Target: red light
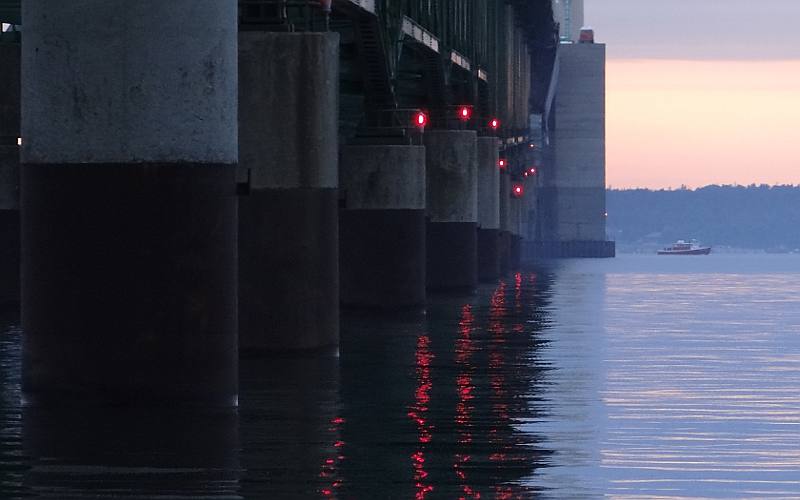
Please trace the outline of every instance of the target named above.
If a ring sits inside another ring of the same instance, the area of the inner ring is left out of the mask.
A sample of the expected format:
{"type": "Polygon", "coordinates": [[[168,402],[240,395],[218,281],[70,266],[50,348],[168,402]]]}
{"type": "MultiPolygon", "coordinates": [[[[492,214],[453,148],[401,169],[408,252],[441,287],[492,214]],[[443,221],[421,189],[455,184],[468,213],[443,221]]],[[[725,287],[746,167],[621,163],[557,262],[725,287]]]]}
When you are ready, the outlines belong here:
{"type": "Polygon", "coordinates": [[[536,169],[535,167],[531,167],[528,171],[530,175],[535,175],[536,173],[536,169]]]}
{"type": "Polygon", "coordinates": [[[423,112],[418,112],[415,116],[414,121],[415,125],[420,128],[424,128],[427,125],[428,119],[427,115],[423,112]]]}
{"type": "Polygon", "coordinates": [[[498,165],[500,169],[505,169],[505,168],[507,165],[507,163],[505,159],[501,158],[498,162],[498,165]]]}
{"type": "Polygon", "coordinates": [[[500,121],[499,120],[495,118],[490,121],[490,126],[493,130],[497,130],[498,129],[500,125],[500,121]]]}
{"type": "Polygon", "coordinates": [[[468,106],[462,106],[459,110],[459,119],[462,121],[466,121],[470,120],[472,113],[472,108],[468,106]]]}
{"type": "Polygon", "coordinates": [[[513,190],[512,192],[514,196],[518,198],[522,196],[524,194],[524,190],[522,186],[523,185],[517,184],[513,186],[513,190]]]}
{"type": "Polygon", "coordinates": [[[530,174],[528,173],[530,172],[526,171],[522,174],[526,177],[530,174]]]}

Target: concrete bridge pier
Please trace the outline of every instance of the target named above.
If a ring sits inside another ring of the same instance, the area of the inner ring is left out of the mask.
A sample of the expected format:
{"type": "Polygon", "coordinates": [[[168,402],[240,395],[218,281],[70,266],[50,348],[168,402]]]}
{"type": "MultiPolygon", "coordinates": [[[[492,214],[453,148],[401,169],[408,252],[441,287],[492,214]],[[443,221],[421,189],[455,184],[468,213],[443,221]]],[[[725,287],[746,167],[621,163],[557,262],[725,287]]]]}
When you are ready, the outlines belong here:
{"type": "Polygon", "coordinates": [[[512,192],[517,185],[523,186],[523,192],[521,196],[512,195],[509,204],[509,231],[510,235],[509,242],[509,266],[511,271],[518,269],[520,265],[522,242],[522,214],[525,194],[524,191],[525,187],[523,181],[512,182],[512,192]]]}
{"type": "Polygon", "coordinates": [[[17,142],[20,132],[20,44],[0,42],[0,67],[3,73],[0,83],[0,307],[18,305],[20,298],[20,221],[19,198],[19,147],[17,142]]]}
{"type": "Polygon", "coordinates": [[[424,146],[388,145],[351,145],[343,149],[339,176],[343,202],[340,212],[340,239],[341,303],[346,306],[386,309],[402,308],[424,305],[426,296],[425,291],[425,199],[426,195],[425,150],[424,146]]]}
{"type": "Polygon", "coordinates": [[[512,241],[510,212],[511,204],[511,190],[512,188],[511,177],[507,170],[500,170],[499,181],[499,235],[498,264],[500,276],[505,275],[510,272],[511,268],[510,254],[511,250],[511,239],[512,241]]]}
{"type": "Polygon", "coordinates": [[[240,163],[245,188],[239,204],[239,295],[240,349],[245,353],[330,348],[338,345],[339,331],[338,205],[338,85],[339,35],[334,33],[288,33],[245,31],[240,33],[239,55],[240,163]]]}
{"type": "Polygon", "coordinates": [[[500,172],[498,167],[499,155],[499,148],[498,139],[494,137],[479,137],[478,142],[478,213],[479,217],[478,242],[478,276],[480,281],[492,281],[497,279],[500,273],[500,211],[499,206],[500,172]]]}
{"type": "Polygon", "coordinates": [[[22,45],[22,321],[24,333],[22,379],[25,405],[77,404],[237,406],[236,249],[237,77],[236,66],[237,6],[234,0],[84,0],[77,2],[39,0],[22,2],[25,30],[22,45]]]}
{"type": "Polygon", "coordinates": [[[427,190],[427,288],[431,290],[472,289],[477,285],[477,198],[478,194],[477,135],[475,131],[435,130],[425,132],[424,139],[426,148],[427,190]]]}

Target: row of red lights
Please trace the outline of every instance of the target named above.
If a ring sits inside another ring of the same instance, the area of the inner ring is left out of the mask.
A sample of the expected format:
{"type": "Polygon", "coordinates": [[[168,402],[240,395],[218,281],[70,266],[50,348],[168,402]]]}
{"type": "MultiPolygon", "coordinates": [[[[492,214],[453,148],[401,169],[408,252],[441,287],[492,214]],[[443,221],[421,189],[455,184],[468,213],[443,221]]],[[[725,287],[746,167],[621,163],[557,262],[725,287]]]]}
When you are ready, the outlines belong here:
{"type": "MultiPolygon", "coordinates": [[[[429,119],[427,113],[420,111],[415,114],[414,121],[415,125],[420,128],[424,128],[428,123],[429,119]]],[[[472,107],[464,106],[459,109],[458,115],[459,119],[466,122],[470,120],[472,115],[472,107]]],[[[492,130],[497,130],[500,126],[500,122],[497,118],[493,118],[488,124],[492,130]]]]}
{"type": "MultiPolygon", "coordinates": [[[[501,157],[498,161],[498,165],[499,169],[504,170],[507,166],[507,160],[501,157]]],[[[537,171],[535,167],[531,167],[522,173],[526,177],[530,175],[535,175],[537,171]]]]}
{"type": "MultiPolygon", "coordinates": [[[[420,128],[424,128],[428,122],[428,115],[420,110],[415,116],[415,125],[420,128]]],[[[458,115],[460,120],[465,121],[471,120],[472,112],[472,108],[467,106],[462,106],[459,110],[458,115]]],[[[520,184],[515,184],[512,189],[512,194],[517,198],[522,197],[524,193],[524,187],[520,184]]],[[[494,130],[498,129],[500,125],[500,122],[496,117],[489,122],[489,127],[494,130]]],[[[505,169],[507,165],[507,161],[501,157],[498,162],[498,167],[501,169],[505,169]]],[[[536,169],[532,167],[523,173],[526,176],[536,174],[536,169]]]]}

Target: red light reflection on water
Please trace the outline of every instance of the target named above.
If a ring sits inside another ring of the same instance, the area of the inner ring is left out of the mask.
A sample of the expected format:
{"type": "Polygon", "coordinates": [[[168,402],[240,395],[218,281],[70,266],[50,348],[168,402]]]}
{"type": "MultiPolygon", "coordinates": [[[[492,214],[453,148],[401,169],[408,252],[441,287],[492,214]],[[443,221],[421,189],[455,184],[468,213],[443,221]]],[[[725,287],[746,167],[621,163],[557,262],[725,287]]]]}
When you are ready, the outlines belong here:
{"type": "Polygon", "coordinates": [[[472,355],[476,348],[472,335],[475,328],[475,320],[471,305],[467,304],[462,307],[461,316],[458,327],[459,337],[456,342],[455,361],[460,370],[456,378],[456,386],[458,397],[456,408],[455,422],[458,430],[458,444],[461,452],[454,454],[453,470],[460,483],[462,494],[461,499],[480,499],[482,495],[469,484],[466,470],[472,458],[467,449],[473,440],[472,433],[472,415],[474,408],[472,403],[474,386],[472,380],[472,374],[475,368],[472,362],[472,355]]]}
{"type": "Polygon", "coordinates": [[[434,357],[430,349],[430,338],[425,335],[418,337],[415,356],[417,384],[414,404],[410,406],[407,415],[417,424],[419,448],[411,455],[411,462],[414,473],[415,489],[416,487],[415,500],[422,500],[435,488],[431,485],[425,483],[429,473],[425,470],[425,457],[426,445],[431,443],[433,427],[427,420],[428,405],[430,401],[430,392],[432,388],[431,369],[431,363],[434,357]]]}
{"type": "MultiPolygon", "coordinates": [[[[506,439],[500,435],[500,428],[508,426],[510,422],[508,395],[505,373],[506,366],[505,353],[506,336],[509,332],[505,323],[508,319],[508,312],[506,302],[506,282],[500,282],[492,297],[489,313],[489,329],[492,335],[488,350],[491,411],[492,416],[491,420],[492,425],[489,431],[489,440],[492,450],[487,459],[501,469],[508,461],[507,452],[509,447],[506,439]]],[[[512,489],[502,486],[496,486],[494,493],[494,498],[512,498],[512,489]]],[[[519,297],[521,290],[521,275],[517,274],[515,278],[515,296],[519,297]]]]}
{"type": "MultiPolygon", "coordinates": [[[[522,311],[523,307],[522,300],[522,294],[523,278],[522,273],[518,272],[514,274],[515,288],[515,299],[514,304],[515,312],[519,315],[522,311]]],[[[518,322],[513,324],[511,328],[514,333],[524,333],[524,325],[518,322]]]]}
{"type": "Polygon", "coordinates": [[[518,496],[515,497],[514,493],[511,487],[503,486],[497,486],[495,489],[495,493],[494,498],[497,500],[510,500],[514,498],[523,498],[518,496]]]}
{"type": "Polygon", "coordinates": [[[492,343],[498,342],[505,343],[504,335],[505,331],[503,323],[506,313],[506,302],[505,298],[506,288],[506,282],[500,281],[491,298],[489,312],[489,331],[492,335],[492,343]]]}
{"type": "Polygon", "coordinates": [[[334,442],[327,458],[325,458],[321,467],[321,471],[318,476],[326,485],[319,490],[320,495],[324,498],[335,498],[337,489],[341,487],[342,481],[338,476],[338,465],[345,457],[342,453],[342,449],[345,445],[344,441],[339,439],[342,425],[346,422],[344,418],[336,417],[330,421],[330,424],[327,430],[334,438],[334,442]]]}

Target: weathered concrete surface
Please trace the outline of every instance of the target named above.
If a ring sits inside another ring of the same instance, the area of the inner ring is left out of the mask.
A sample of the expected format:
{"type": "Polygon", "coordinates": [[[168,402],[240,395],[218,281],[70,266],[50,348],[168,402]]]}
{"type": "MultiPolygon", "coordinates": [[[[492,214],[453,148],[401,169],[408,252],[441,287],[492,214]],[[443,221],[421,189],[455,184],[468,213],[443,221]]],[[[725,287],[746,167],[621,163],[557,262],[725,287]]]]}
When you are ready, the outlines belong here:
{"type": "Polygon", "coordinates": [[[426,248],[427,256],[426,262],[427,288],[431,290],[441,291],[448,290],[468,290],[473,288],[478,284],[477,267],[477,230],[475,222],[442,222],[427,224],[426,248]]]}
{"type": "Polygon", "coordinates": [[[340,186],[346,209],[376,210],[407,209],[424,210],[426,206],[426,179],[425,146],[375,145],[355,145],[343,147],[339,174],[340,186]]]}
{"type": "Polygon", "coordinates": [[[591,240],[604,241],[606,237],[605,200],[605,46],[601,44],[574,44],[559,46],[560,74],[555,105],[556,125],[551,135],[554,161],[554,168],[550,168],[541,193],[546,211],[542,236],[545,241],[574,241],[591,240]]]}
{"type": "Polygon", "coordinates": [[[433,290],[454,289],[459,288],[468,289],[477,286],[477,221],[478,217],[477,198],[477,136],[475,131],[436,130],[425,133],[427,180],[426,211],[429,223],[427,229],[427,288],[433,290]]]}
{"type": "Polygon", "coordinates": [[[338,162],[337,126],[338,108],[338,33],[285,33],[241,32],[239,60],[240,82],[240,166],[250,171],[250,192],[240,198],[239,306],[241,350],[245,353],[325,348],[337,345],[339,336],[339,295],[337,178],[338,162]]]}
{"type": "Polygon", "coordinates": [[[524,197],[512,197],[509,204],[509,232],[510,236],[509,241],[509,265],[511,270],[516,270],[519,266],[521,258],[521,243],[522,239],[521,230],[521,222],[524,197]]]}
{"type": "Polygon", "coordinates": [[[424,305],[426,297],[426,227],[424,210],[411,210],[393,209],[389,210],[341,210],[340,215],[340,233],[341,303],[346,306],[381,309],[399,309],[424,305]]]}
{"type": "Polygon", "coordinates": [[[477,136],[475,131],[434,130],[425,132],[424,139],[426,149],[427,187],[427,214],[431,222],[465,222],[478,223],[478,212],[477,136]]]}
{"type": "Polygon", "coordinates": [[[560,188],[543,188],[540,192],[540,196],[557,202],[558,216],[557,220],[549,225],[551,233],[558,236],[556,240],[548,239],[544,241],[605,241],[605,188],[570,188],[562,187],[560,188]]]}
{"type": "Polygon", "coordinates": [[[0,145],[0,210],[19,212],[19,168],[20,148],[16,145],[0,145]]]}
{"type": "Polygon", "coordinates": [[[236,406],[238,398],[238,365],[236,311],[236,256],[237,205],[235,194],[237,73],[236,68],[237,3],[233,0],[83,0],[79,2],[33,0],[22,3],[25,26],[22,49],[22,255],[23,391],[25,404],[42,405],[89,400],[94,404],[236,406]]]}
{"type": "Polygon", "coordinates": [[[499,237],[498,259],[499,274],[504,275],[510,271],[511,228],[510,210],[511,198],[511,177],[507,171],[501,171],[499,182],[499,220],[500,224],[499,237]]]}
{"type": "Polygon", "coordinates": [[[499,183],[499,215],[500,229],[503,231],[510,232],[511,228],[511,221],[510,202],[512,198],[511,193],[512,185],[511,176],[506,172],[501,172],[499,183]]]}
{"type": "Polygon", "coordinates": [[[284,351],[317,349],[336,346],[338,342],[339,322],[339,294],[337,189],[298,188],[294,189],[259,189],[239,198],[239,343],[242,353],[249,356],[284,351]]]}
{"type": "Polygon", "coordinates": [[[377,145],[344,147],[339,177],[343,203],[340,212],[340,239],[341,301],[343,305],[387,309],[424,305],[426,280],[425,249],[425,147],[419,146],[377,145]]]}
{"type": "Polygon", "coordinates": [[[0,43],[0,66],[3,72],[0,82],[0,306],[19,303],[20,283],[20,232],[19,189],[19,149],[17,142],[20,132],[20,48],[18,44],[0,43]]]}
{"type": "Polygon", "coordinates": [[[23,162],[28,163],[190,162],[232,164],[237,162],[237,52],[237,5],[235,0],[83,0],[78,4],[61,0],[33,0],[22,3],[25,26],[23,68],[23,162]]]}
{"type": "Polygon", "coordinates": [[[537,170],[536,174],[528,176],[525,180],[525,195],[522,199],[521,230],[521,235],[524,240],[529,241],[533,241],[537,239],[537,226],[539,218],[539,173],[537,170]]]}
{"type": "MultiPolygon", "coordinates": [[[[4,141],[1,145],[16,145],[16,139],[19,135],[20,127],[20,68],[21,62],[20,45],[15,43],[0,43],[0,68],[2,68],[2,78],[0,78],[0,137],[4,141]]],[[[2,203],[2,194],[0,194],[0,203],[2,203]]]]}
{"type": "Polygon", "coordinates": [[[240,110],[240,123],[244,125],[239,135],[240,167],[251,169],[251,187],[282,189],[304,187],[337,188],[338,122],[339,35],[335,33],[278,33],[246,31],[239,34],[240,110]]]}
{"type": "Polygon", "coordinates": [[[499,276],[500,220],[499,200],[500,196],[500,171],[498,166],[499,154],[499,143],[496,137],[478,137],[478,276],[480,281],[493,281],[499,276]]]}
{"type": "MultiPolygon", "coordinates": [[[[521,235],[521,218],[523,202],[523,198],[512,194],[509,201],[508,218],[508,225],[509,231],[512,235],[519,236],[521,235]]],[[[524,184],[522,180],[517,180],[512,182],[512,188],[518,184],[523,185],[524,190],[524,184]]]]}
{"type": "Polygon", "coordinates": [[[23,165],[22,232],[22,319],[25,338],[23,353],[23,390],[26,404],[41,405],[88,402],[126,405],[174,405],[235,406],[237,395],[236,291],[236,203],[233,167],[216,165],[54,164],[23,165]]]}
{"type": "Polygon", "coordinates": [[[578,241],[552,242],[527,241],[523,242],[523,262],[532,263],[544,259],[575,258],[611,258],[615,257],[615,242],[611,241],[578,241]]]}
{"type": "Polygon", "coordinates": [[[483,229],[500,229],[499,191],[500,187],[500,171],[498,167],[499,153],[499,145],[496,137],[480,137],[477,144],[478,148],[478,226],[483,229]]]}

